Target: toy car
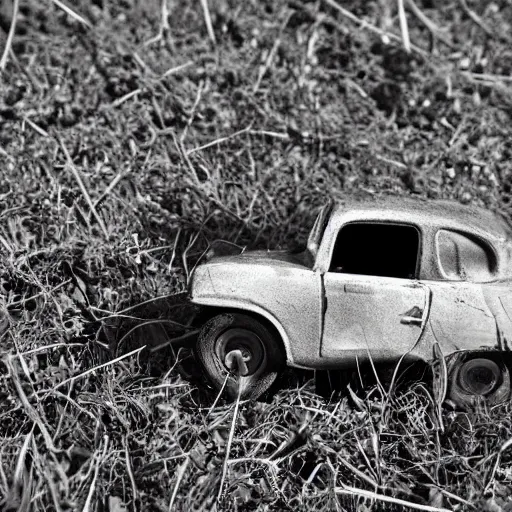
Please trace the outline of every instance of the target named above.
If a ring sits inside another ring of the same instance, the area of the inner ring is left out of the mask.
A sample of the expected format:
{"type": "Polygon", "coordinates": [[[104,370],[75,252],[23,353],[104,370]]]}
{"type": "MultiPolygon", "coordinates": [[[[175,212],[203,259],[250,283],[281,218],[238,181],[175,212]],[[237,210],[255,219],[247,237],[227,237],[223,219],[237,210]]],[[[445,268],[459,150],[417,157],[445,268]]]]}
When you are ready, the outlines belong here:
{"type": "Polygon", "coordinates": [[[227,388],[234,395],[239,388],[242,398],[256,398],[267,390],[286,364],[298,368],[323,370],[353,368],[357,361],[392,362],[402,359],[428,362],[441,359],[445,369],[448,397],[459,403],[473,403],[478,397],[494,404],[509,399],[512,361],[509,344],[512,339],[512,230],[507,221],[498,214],[448,201],[387,198],[326,205],[318,214],[304,251],[294,254],[284,251],[250,251],[210,259],[197,267],[192,277],[189,292],[191,302],[204,307],[204,321],[196,346],[199,359],[213,385],[218,389],[227,388]]]}

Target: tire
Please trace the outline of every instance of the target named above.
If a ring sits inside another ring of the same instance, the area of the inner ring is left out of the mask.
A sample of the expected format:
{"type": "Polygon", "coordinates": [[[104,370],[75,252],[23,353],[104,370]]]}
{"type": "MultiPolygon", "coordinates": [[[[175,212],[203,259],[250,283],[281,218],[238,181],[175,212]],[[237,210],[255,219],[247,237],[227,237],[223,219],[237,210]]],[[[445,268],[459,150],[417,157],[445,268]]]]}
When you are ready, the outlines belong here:
{"type": "Polygon", "coordinates": [[[511,380],[509,368],[496,356],[471,355],[459,357],[452,361],[448,369],[448,399],[458,406],[465,409],[473,407],[479,402],[492,407],[511,399],[511,380]]]}
{"type": "Polygon", "coordinates": [[[234,399],[238,396],[240,385],[240,395],[242,399],[257,399],[268,390],[284,367],[285,358],[281,345],[281,340],[263,323],[248,315],[237,313],[225,313],[214,317],[205,324],[200,332],[196,348],[198,358],[208,378],[216,390],[220,391],[223,387],[229,398],[234,399]],[[246,374],[240,376],[229,370],[226,364],[226,355],[235,350],[240,350],[244,356],[246,374]]]}

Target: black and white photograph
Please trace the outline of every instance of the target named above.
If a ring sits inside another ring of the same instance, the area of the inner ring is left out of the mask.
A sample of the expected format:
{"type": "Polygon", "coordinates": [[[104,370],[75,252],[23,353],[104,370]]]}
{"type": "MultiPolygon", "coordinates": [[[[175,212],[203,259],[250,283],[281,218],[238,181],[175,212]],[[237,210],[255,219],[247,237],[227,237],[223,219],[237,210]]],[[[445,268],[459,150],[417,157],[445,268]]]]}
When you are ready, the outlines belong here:
{"type": "Polygon", "coordinates": [[[0,0],[0,512],[512,512],[512,0],[0,0]]]}

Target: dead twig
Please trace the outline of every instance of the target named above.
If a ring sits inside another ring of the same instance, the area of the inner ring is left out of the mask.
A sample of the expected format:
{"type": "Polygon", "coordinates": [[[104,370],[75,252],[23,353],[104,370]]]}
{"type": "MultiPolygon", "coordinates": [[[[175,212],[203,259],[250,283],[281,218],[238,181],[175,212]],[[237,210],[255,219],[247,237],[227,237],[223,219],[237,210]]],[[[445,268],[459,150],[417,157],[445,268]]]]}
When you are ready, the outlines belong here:
{"type": "Polygon", "coordinates": [[[427,29],[430,33],[432,37],[438,39],[451,49],[456,47],[441,33],[441,29],[425,15],[421,9],[417,6],[413,0],[407,0],[407,6],[411,12],[427,29]]]}
{"type": "MultiPolygon", "coordinates": [[[[334,0],[322,0],[328,5],[337,11],[344,17],[348,19],[360,27],[376,34],[385,39],[391,40],[399,43],[403,43],[402,38],[390,32],[385,31],[370,23],[356,16],[351,12],[343,7],[334,0]]],[[[426,51],[419,47],[411,43],[410,48],[417,53],[424,56],[429,55],[426,51]]],[[[293,5],[301,8],[309,12],[316,18],[312,11],[300,3],[293,1],[293,5]]],[[[336,28],[339,28],[338,23],[334,20],[330,20],[325,18],[321,20],[325,23],[327,22],[336,28]]]]}
{"type": "Polygon", "coordinates": [[[205,84],[204,81],[201,81],[198,88],[195,100],[190,113],[189,118],[185,127],[184,128],[182,133],[180,137],[180,142],[182,145],[187,135],[188,131],[192,124],[194,119],[197,108],[201,100],[205,84]]]}
{"type": "Polygon", "coordinates": [[[82,512],[89,512],[91,509],[91,505],[97,480],[99,475],[99,471],[102,464],[106,458],[109,441],[109,436],[105,434],[104,439],[104,443],[103,450],[100,457],[97,458],[94,471],[94,475],[89,490],[82,512]]]}
{"type": "Polygon", "coordinates": [[[20,73],[26,76],[31,83],[35,90],[41,92],[43,89],[43,87],[34,74],[31,70],[29,66],[24,66],[23,67],[14,53],[10,48],[9,55],[10,53],[10,58],[12,62],[20,73]]]}
{"type": "Polygon", "coordinates": [[[178,491],[180,485],[186,470],[190,462],[190,457],[186,455],[186,458],[180,466],[177,472],[176,483],[173,489],[173,492],[169,504],[169,508],[167,509],[171,512],[174,510],[174,504],[178,491]]]}
{"type": "MultiPolygon", "coordinates": [[[[26,436],[18,456],[11,487],[6,494],[6,500],[2,500],[0,504],[3,505],[5,510],[10,510],[9,504],[16,505],[12,509],[16,508],[19,511],[29,510],[29,504],[31,496],[31,485],[27,485],[26,479],[29,475],[27,469],[27,455],[33,436],[35,425],[34,423],[31,430],[26,436]]],[[[32,466],[30,469],[30,476],[32,473],[32,466]]]]}
{"type": "Polygon", "coordinates": [[[180,342],[186,342],[193,339],[199,334],[199,329],[196,329],[180,336],[175,338],[169,339],[169,340],[150,349],[150,352],[154,352],[162,349],[170,345],[180,342]]]}
{"type": "Polygon", "coordinates": [[[452,512],[448,509],[420,504],[384,495],[362,489],[341,484],[343,485],[340,487],[335,487],[334,491],[336,494],[353,495],[402,506],[417,510],[429,512],[452,512]]]}
{"type": "Polygon", "coordinates": [[[192,177],[196,185],[199,187],[201,183],[197,174],[197,172],[192,163],[188,155],[185,150],[183,143],[177,138],[175,132],[171,131],[171,136],[178,152],[189,170],[192,177]]]}
{"type": "MultiPolygon", "coordinates": [[[[96,416],[91,412],[81,406],[71,397],[69,392],[67,396],[59,391],[52,391],[52,394],[65,400],[79,411],[93,420],[96,420],[96,416]]],[[[66,417],[64,413],[59,420],[59,424],[56,430],[56,435],[54,435],[54,442],[57,438],[57,434],[60,430],[60,421],[66,417]]]]}
{"type": "Polygon", "coordinates": [[[467,4],[466,0],[459,0],[459,4],[470,19],[486,33],[486,35],[492,38],[494,35],[493,33],[482,20],[467,4]]]}
{"type": "Polygon", "coordinates": [[[178,230],[175,241],[173,245],[173,249],[172,251],[171,258],[168,265],[168,272],[171,273],[173,268],[173,264],[175,260],[176,256],[176,252],[181,234],[182,230],[181,226],[178,230]]]}
{"type": "Polygon", "coordinates": [[[232,134],[224,137],[221,137],[213,141],[207,143],[195,148],[186,151],[186,154],[189,155],[220,144],[238,136],[239,135],[246,133],[251,129],[252,123],[247,127],[232,134]]]}
{"type": "Polygon", "coordinates": [[[257,92],[263,78],[271,66],[278,49],[281,43],[283,33],[291,17],[292,13],[288,13],[285,19],[279,28],[279,32],[269,53],[266,59],[264,64],[260,67],[257,80],[253,88],[253,93],[257,92]]]}
{"type": "Polygon", "coordinates": [[[13,302],[7,304],[8,307],[11,307],[23,305],[30,301],[38,298],[42,296],[50,295],[54,292],[72,282],[72,279],[69,279],[62,283],[61,283],[48,291],[44,290],[30,297],[26,298],[13,302]]]}
{"type": "Polygon", "coordinates": [[[388,164],[393,165],[401,169],[407,169],[407,165],[403,163],[377,154],[375,157],[378,160],[388,164]]]}
{"type": "Polygon", "coordinates": [[[190,282],[191,275],[192,275],[198,263],[197,261],[190,272],[189,271],[187,260],[188,253],[196,243],[204,227],[214,215],[214,211],[209,215],[208,215],[201,225],[197,233],[190,238],[189,242],[186,247],[182,254],[182,262],[185,273],[186,279],[186,285],[188,286],[190,282]]]}
{"type": "Polygon", "coordinates": [[[496,460],[491,473],[490,477],[489,477],[483,492],[487,493],[494,480],[495,475],[501,460],[502,455],[512,444],[512,438],[506,441],[500,448],[497,454],[496,460]]]}
{"type": "MultiPolygon", "coordinates": [[[[159,83],[164,79],[177,73],[191,66],[194,62],[190,60],[182,64],[171,68],[166,71],[160,76],[156,78],[154,83],[159,83]]],[[[142,92],[143,92],[143,88],[138,88],[117,99],[111,103],[111,107],[117,107],[121,105],[128,100],[137,96],[142,92]]]]}
{"type": "Polygon", "coordinates": [[[227,373],[223,383],[219,391],[218,392],[216,397],[213,403],[209,409],[206,418],[208,418],[212,413],[215,409],[223,393],[229,378],[230,378],[230,374],[228,373],[227,373]]]}
{"type": "Polygon", "coordinates": [[[106,227],[103,220],[100,216],[96,209],[86,188],[77,170],[67,149],[62,140],[58,137],[59,142],[62,149],[66,158],[67,165],[74,177],[93,215],[97,221],[103,233],[106,240],[110,238],[106,227]]]}
{"type": "MultiPolygon", "coordinates": [[[[32,435],[32,443],[33,459],[35,463],[31,468],[30,474],[32,474],[34,465],[39,476],[42,474],[50,492],[55,512],[62,512],[62,508],[60,505],[60,495],[52,475],[49,472],[44,470],[41,463],[42,458],[35,439],[32,435]]],[[[67,476],[61,468],[55,468],[59,478],[59,485],[67,491],[69,488],[67,476]]],[[[21,507],[17,511],[22,511],[29,510],[28,505],[27,508],[21,507]]]]}
{"type": "Polygon", "coordinates": [[[85,344],[79,343],[70,343],[67,342],[63,343],[57,343],[40,347],[30,350],[24,352],[20,352],[19,355],[24,356],[30,355],[41,352],[49,350],[52,350],[56,348],[64,347],[68,348],[71,347],[75,347],[79,346],[83,348],[85,344]]]}
{"type": "Polygon", "coordinates": [[[47,393],[54,391],[60,388],[69,383],[73,383],[99,370],[112,365],[139,353],[147,347],[145,345],[132,351],[107,362],[89,369],[77,375],[68,378],[62,381],[49,390],[45,389],[41,390],[37,392],[38,394],[47,393]]]}
{"type": "Polygon", "coordinates": [[[9,31],[4,50],[2,56],[0,60],[0,72],[4,71],[7,61],[10,50],[12,46],[12,43],[15,32],[18,13],[19,5],[19,0],[14,0],[13,5],[13,11],[11,23],[9,31]]]}
{"type": "Polygon", "coordinates": [[[175,74],[180,71],[194,64],[194,63],[195,62],[190,60],[180,65],[170,68],[166,71],[163,74],[160,78],[162,79],[175,74]]]}
{"type": "MultiPolygon", "coordinates": [[[[373,472],[373,478],[357,468],[344,458],[337,452],[333,450],[332,452],[340,462],[344,465],[352,472],[362,480],[366,481],[367,483],[375,488],[383,488],[383,486],[376,481],[376,476],[373,470],[370,466],[366,454],[364,454],[367,464],[368,468],[373,472]]],[[[360,448],[360,443],[358,440],[358,444],[360,448]]]]}
{"type": "Polygon", "coordinates": [[[154,37],[143,43],[143,46],[148,46],[163,39],[167,44],[170,50],[174,52],[174,44],[172,39],[171,34],[170,26],[168,21],[169,15],[167,3],[168,0],[161,0],[161,21],[159,30],[158,34],[154,37]]]}
{"type": "Polygon", "coordinates": [[[82,24],[89,28],[92,28],[92,24],[87,20],[83,17],[74,11],[59,0],[51,0],[54,4],[65,12],[70,16],[82,24]]]}
{"type": "Polygon", "coordinates": [[[404,5],[404,0],[398,0],[398,11],[403,44],[404,48],[408,54],[411,52],[411,45],[410,40],[407,20],[404,5]]]}
{"type": "Polygon", "coordinates": [[[207,29],[209,37],[214,46],[216,45],[216,39],[211,18],[210,10],[209,9],[208,0],[201,0],[201,4],[203,11],[205,22],[207,29]]]}
{"type": "Polygon", "coordinates": [[[35,123],[28,118],[26,117],[25,116],[24,120],[32,129],[44,137],[49,137],[49,134],[45,130],[35,123]]]}
{"type": "Polygon", "coordinates": [[[492,82],[499,83],[499,82],[512,83],[512,77],[507,75],[500,75],[484,73],[477,73],[464,71],[460,74],[470,79],[474,79],[476,81],[488,82],[492,82]]]}
{"type": "Polygon", "coordinates": [[[353,80],[349,78],[345,78],[345,83],[347,84],[348,88],[351,88],[355,90],[361,97],[365,99],[369,97],[368,93],[360,86],[353,80]]]}
{"type": "Polygon", "coordinates": [[[92,306],[91,308],[99,312],[104,313],[108,313],[108,316],[102,318],[102,320],[110,319],[111,318],[115,318],[135,309],[160,300],[163,300],[175,297],[180,297],[184,299],[186,295],[186,292],[179,292],[158,296],[136,304],[123,309],[117,312],[113,312],[92,306]]]}
{"type": "Polygon", "coordinates": [[[121,339],[118,343],[116,350],[119,351],[120,347],[124,342],[132,333],[141,328],[149,325],[162,324],[167,324],[184,328],[186,328],[186,326],[175,321],[168,319],[152,319],[154,320],[149,320],[135,326],[126,333],[121,339]]]}
{"type": "Polygon", "coordinates": [[[288,141],[290,138],[289,134],[284,132],[280,133],[281,132],[277,132],[265,130],[248,130],[248,133],[252,135],[256,135],[265,136],[282,140],[284,140],[288,141]]]}
{"type": "Polygon", "coordinates": [[[93,204],[94,208],[97,208],[100,203],[111,193],[118,183],[130,173],[131,169],[119,172],[107,187],[103,193],[99,196],[93,204]]]}
{"type": "Polygon", "coordinates": [[[37,425],[45,441],[46,446],[48,450],[54,453],[59,453],[60,451],[54,445],[52,437],[47,428],[45,423],[35,408],[30,402],[23,388],[16,368],[13,363],[13,356],[8,356],[4,359],[4,363],[8,369],[10,376],[20,400],[28,417],[37,425]]]}
{"type": "Polygon", "coordinates": [[[117,107],[124,103],[130,99],[137,96],[141,91],[142,93],[142,88],[138,88],[128,93],[112,102],[111,106],[113,107],[117,107]]]}
{"type": "Polygon", "coordinates": [[[439,374],[437,380],[437,392],[435,397],[436,409],[441,431],[444,432],[444,427],[442,411],[442,404],[445,402],[448,388],[448,371],[445,357],[441,349],[440,344],[436,341],[433,347],[435,360],[439,367],[439,374]]]}
{"type": "Polygon", "coordinates": [[[238,416],[238,413],[241,400],[242,387],[241,382],[241,378],[242,377],[238,376],[238,393],[234,409],[232,422],[230,431],[229,436],[227,441],[225,458],[222,470],[222,473],[217,500],[219,503],[223,497],[223,492],[224,484],[227,474],[230,453],[233,440],[234,436],[234,433],[238,416]]]}
{"type": "Polygon", "coordinates": [[[128,473],[132,489],[132,505],[135,512],[136,512],[138,493],[137,487],[135,479],[133,472],[128,441],[126,434],[123,438],[123,444],[125,455],[125,461],[127,472],[128,473]]]}

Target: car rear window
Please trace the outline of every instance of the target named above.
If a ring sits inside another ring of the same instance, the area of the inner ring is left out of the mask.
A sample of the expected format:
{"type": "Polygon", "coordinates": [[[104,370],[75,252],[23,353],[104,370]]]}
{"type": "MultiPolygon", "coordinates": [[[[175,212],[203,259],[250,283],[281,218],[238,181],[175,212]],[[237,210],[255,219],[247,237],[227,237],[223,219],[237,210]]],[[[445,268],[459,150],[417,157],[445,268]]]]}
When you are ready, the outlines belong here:
{"type": "Polygon", "coordinates": [[[495,260],[493,252],[485,243],[461,233],[447,230],[440,230],[437,234],[437,251],[440,268],[445,277],[450,280],[469,281],[483,282],[493,280],[495,271],[495,260]]]}

